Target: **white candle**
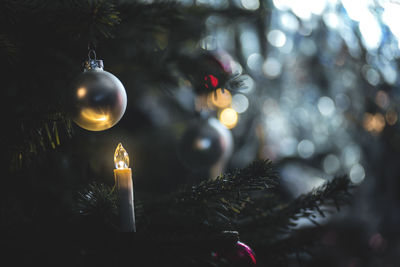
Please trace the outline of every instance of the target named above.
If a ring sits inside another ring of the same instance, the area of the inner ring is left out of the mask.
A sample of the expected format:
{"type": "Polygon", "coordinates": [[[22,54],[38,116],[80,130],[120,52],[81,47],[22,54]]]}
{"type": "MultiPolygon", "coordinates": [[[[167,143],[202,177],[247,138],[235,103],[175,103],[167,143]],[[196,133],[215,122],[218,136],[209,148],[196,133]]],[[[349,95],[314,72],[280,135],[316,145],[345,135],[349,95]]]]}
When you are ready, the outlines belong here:
{"type": "Polygon", "coordinates": [[[114,175],[115,181],[118,197],[118,206],[120,221],[120,230],[123,232],[136,232],[135,218],[134,211],[134,198],[133,191],[132,172],[129,166],[129,157],[127,152],[123,147],[121,143],[119,143],[116,149],[114,156],[114,161],[116,168],[114,171],[114,175]]]}

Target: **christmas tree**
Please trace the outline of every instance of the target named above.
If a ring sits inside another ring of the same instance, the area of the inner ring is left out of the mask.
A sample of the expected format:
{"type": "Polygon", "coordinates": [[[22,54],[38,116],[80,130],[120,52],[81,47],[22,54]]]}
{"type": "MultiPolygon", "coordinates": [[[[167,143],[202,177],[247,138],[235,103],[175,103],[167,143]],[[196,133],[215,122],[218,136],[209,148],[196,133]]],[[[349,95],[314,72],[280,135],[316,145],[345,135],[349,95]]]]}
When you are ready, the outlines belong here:
{"type": "Polygon", "coordinates": [[[1,138],[4,149],[0,227],[7,234],[2,241],[6,254],[17,265],[84,266],[395,266],[399,244],[397,234],[399,134],[397,126],[399,33],[396,17],[400,12],[400,4],[394,1],[315,0],[311,1],[283,0],[110,1],[94,0],[3,0],[0,4],[0,53],[3,88],[1,108],[5,123],[1,138]]]}

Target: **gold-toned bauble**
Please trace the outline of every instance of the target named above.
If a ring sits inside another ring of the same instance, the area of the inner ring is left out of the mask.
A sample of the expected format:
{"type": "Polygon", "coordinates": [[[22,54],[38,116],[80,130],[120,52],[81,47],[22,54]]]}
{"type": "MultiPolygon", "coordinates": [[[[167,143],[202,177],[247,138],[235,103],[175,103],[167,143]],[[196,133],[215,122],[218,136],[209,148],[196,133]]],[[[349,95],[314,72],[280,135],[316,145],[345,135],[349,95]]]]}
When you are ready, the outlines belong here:
{"type": "Polygon", "coordinates": [[[102,131],[110,128],[116,124],[122,117],[126,109],[127,103],[127,97],[125,89],[123,85],[117,77],[110,73],[103,70],[103,64],[102,60],[90,60],[85,63],[85,70],[77,78],[74,83],[72,93],[69,102],[71,115],[74,122],[81,127],[87,130],[94,131],[102,131]]]}

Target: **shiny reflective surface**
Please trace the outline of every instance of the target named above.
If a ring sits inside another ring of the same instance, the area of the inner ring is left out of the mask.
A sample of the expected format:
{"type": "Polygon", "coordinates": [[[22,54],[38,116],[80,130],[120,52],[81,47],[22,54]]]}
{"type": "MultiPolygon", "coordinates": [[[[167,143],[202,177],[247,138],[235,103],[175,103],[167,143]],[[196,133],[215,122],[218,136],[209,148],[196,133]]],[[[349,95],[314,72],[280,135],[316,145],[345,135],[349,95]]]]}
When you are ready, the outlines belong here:
{"type": "Polygon", "coordinates": [[[124,87],[117,77],[110,73],[101,69],[94,69],[83,72],[79,75],[75,83],[70,100],[70,110],[74,122],[81,127],[87,130],[94,131],[100,131],[108,129],[115,125],[122,117],[125,111],[127,103],[127,96],[124,87]]]}
{"type": "Polygon", "coordinates": [[[231,132],[224,127],[217,119],[213,118],[203,119],[193,121],[181,137],[179,142],[178,155],[182,163],[187,167],[191,169],[200,170],[209,168],[228,159],[233,150],[233,138],[231,132]]]}

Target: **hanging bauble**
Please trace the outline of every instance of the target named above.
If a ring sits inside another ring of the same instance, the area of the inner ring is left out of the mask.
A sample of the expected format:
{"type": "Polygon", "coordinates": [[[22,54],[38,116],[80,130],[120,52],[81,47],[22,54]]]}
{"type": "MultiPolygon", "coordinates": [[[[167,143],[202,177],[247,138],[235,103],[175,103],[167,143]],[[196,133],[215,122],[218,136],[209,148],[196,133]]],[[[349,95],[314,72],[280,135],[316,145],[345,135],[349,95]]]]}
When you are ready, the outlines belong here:
{"type": "Polygon", "coordinates": [[[225,248],[220,251],[213,253],[214,256],[217,260],[228,263],[227,266],[234,267],[252,267],[256,266],[256,257],[255,253],[249,246],[242,242],[238,241],[233,247],[225,248]]]}
{"type": "Polygon", "coordinates": [[[178,150],[178,154],[181,161],[186,167],[195,171],[202,170],[210,170],[215,167],[223,168],[224,165],[229,158],[233,150],[233,140],[231,132],[226,128],[215,118],[203,118],[197,119],[190,123],[180,140],[178,150]]]}
{"type": "Polygon", "coordinates": [[[115,125],[121,118],[126,110],[127,102],[127,97],[125,89],[123,85],[117,77],[103,69],[103,60],[91,59],[89,54],[89,58],[84,65],[84,72],[79,75],[75,81],[69,102],[71,115],[74,122],[81,127],[87,130],[94,131],[100,131],[108,129],[115,125]]]}
{"type": "Polygon", "coordinates": [[[207,50],[202,50],[194,54],[186,57],[180,62],[182,70],[184,70],[192,84],[197,94],[206,94],[214,91],[219,88],[223,90],[228,87],[228,82],[240,73],[237,69],[238,65],[228,53],[222,50],[209,51],[207,50]]]}

